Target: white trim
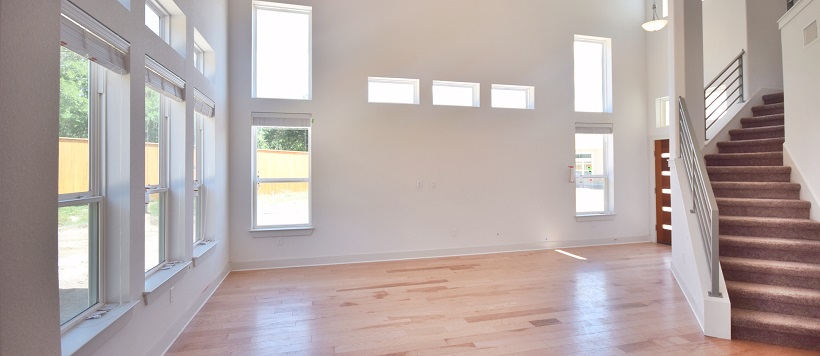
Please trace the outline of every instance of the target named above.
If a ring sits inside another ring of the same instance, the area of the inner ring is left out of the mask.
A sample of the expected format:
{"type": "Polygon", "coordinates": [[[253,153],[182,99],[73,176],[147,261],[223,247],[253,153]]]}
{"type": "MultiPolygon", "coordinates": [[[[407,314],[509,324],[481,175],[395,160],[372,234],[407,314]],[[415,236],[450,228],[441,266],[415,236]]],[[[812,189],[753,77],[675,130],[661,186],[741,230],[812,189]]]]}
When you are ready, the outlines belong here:
{"type": "Polygon", "coordinates": [[[303,99],[299,98],[271,98],[274,99],[299,100],[312,100],[313,96],[313,32],[312,27],[313,23],[312,14],[312,7],[308,6],[278,3],[267,1],[253,0],[252,23],[252,54],[251,58],[252,64],[252,98],[270,98],[268,97],[260,97],[257,93],[257,45],[258,41],[257,30],[257,11],[260,9],[268,11],[287,12],[308,15],[308,73],[307,98],[303,99]]]}
{"type": "Polygon", "coordinates": [[[291,113],[269,112],[252,112],[252,126],[261,126],[287,128],[311,128],[313,121],[312,113],[291,113]]]}
{"type": "Polygon", "coordinates": [[[197,267],[197,265],[202,263],[208,256],[212,255],[215,250],[215,247],[219,244],[219,240],[215,241],[200,240],[194,247],[192,258],[193,267],[197,267]]]}
{"type": "Polygon", "coordinates": [[[111,310],[107,312],[99,319],[84,320],[65,332],[61,338],[61,354],[65,355],[86,354],[81,352],[85,348],[95,349],[92,344],[99,346],[124,327],[131,317],[131,312],[139,301],[132,301],[123,304],[119,304],[104,305],[102,309],[112,306],[111,310]]]}
{"type": "Polygon", "coordinates": [[[215,102],[194,87],[194,95],[195,101],[194,108],[195,112],[197,112],[208,117],[215,117],[215,102]]]}
{"type": "Polygon", "coordinates": [[[175,282],[179,280],[182,276],[184,271],[187,271],[192,262],[188,261],[188,262],[177,261],[170,268],[158,270],[145,279],[144,291],[142,294],[143,300],[145,305],[149,305],[153,301],[154,301],[165,291],[171,288],[175,282]]]}
{"type": "Polygon", "coordinates": [[[375,77],[368,77],[368,103],[406,104],[413,104],[418,105],[420,102],[420,96],[419,91],[420,83],[419,79],[401,78],[375,77]],[[410,101],[410,102],[398,100],[374,100],[371,96],[371,84],[406,85],[413,85],[413,96],[410,101]]]}
{"type": "Polygon", "coordinates": [[[160,93],[178,101],[184,101],[185,97],[184,93],[185,81],[181,78],[152,58],[146,54],[145,59],[145,65],[146,69],[145,76],[145,83],[160,93]]]}
{"type": "MultiPolygon", "coordinates": [[[[600,44],[602,47],[602,94],[602,110],[600,113],[613,113],[612,94],[612,42],[611,38],[582,35],[575,34],[574,37],[574,42],[584,42],[600,44]]],[[[574,108],[574,112],[588,112],[586,111],[580,111],[576,108],[574,108]]],[[[573,58],[573,67],[575,62],[573,58]]]]}
{"type": "Polygon", "coordinates": [[[63,16],[68,18],[107,43],[119,51],[128,54],[130,47],[130,43],[121,37],[68,0],[61,0],[61,9],[63,16]]]}
{"type": "Polygon", "coordinates": [[[777,22],[780,30],[781,30],[799,14],[805,8],[814,0],[800,0],[795,3],[793,7],[786,12],[777,22]]]}
{"type": "Polygon", "coordinates": [[[480,107],[480,83],[445,81],[440,81],[434,80],[432,83],[433,101],[433,105],[438,106],[451,106],[474,107],[480,107]],[[437,103],[436,94],[436,87],[443,88],[451,87],[458,88],[467,88],[472,90],[472,101],[469,105],[465,104],[445,103],[437,103]]]}
{"type": "Polygon", "coordinates": [[[534,108],[534,86],[507,85],[497,84],[492,84],[491,89],[491,107],[496,108],[524,109],[533,110],[534,108]],[[526,99],[524,107],[500,106],[495,103],[495,90],[502,91],[513,91],[524,92],[526,96],[526,99]]]}
{"type": "Polygon", "coordinates": [[[424,250],[392,252],[368,254],[296,258],[292,259],[246,261],[231,261],[232,271],[269,269],[361,263],[367,263],[389,261],[412,260],[435,258],[478,255],[526,251],[549,250],[559,248],[579,247],[609,245],[637,243],[650,243],[650,235],[645,236],[629,236],[609,238],[579,239],[557,240],[538,243],[532,243],[505,245],[496,245],[448,249],[424,250]]]}

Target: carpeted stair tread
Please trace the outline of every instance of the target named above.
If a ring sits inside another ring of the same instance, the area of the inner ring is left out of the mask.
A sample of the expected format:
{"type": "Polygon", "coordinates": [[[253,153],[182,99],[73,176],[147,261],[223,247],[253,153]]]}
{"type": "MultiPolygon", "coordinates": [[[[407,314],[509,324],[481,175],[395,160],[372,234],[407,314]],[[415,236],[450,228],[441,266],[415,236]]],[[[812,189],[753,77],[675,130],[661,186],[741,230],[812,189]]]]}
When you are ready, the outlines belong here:
{"type": "Polygon", "coordinates": [[[771,166],[782,165],[783,159],[783,152],[757,152],[755,153],[728,153],[708,154],[704,156],[707,166],[712,166],[716,165],[721,166],[743,166],[756,165],[771,166]]]}
{"type": "Polygon", "coordinates": [[[732,141],[772,138],[776,138],[785,137],[784,125],[776,125],[774,126],[734,129],[728,131],[732,141]]]}
{"type": "Polygon", "coordinates": [[[815,307],[820,307],[820,291],[811,289],[777,286],[754,283],[731,281],[726,281],[726,286],[731,298],[742,298],[765,299],[770,301],[782,303],[797,304],[815,307]]]}
{"type": "Polygon", "coordinates": [[[744,216],[720,216],[719,218],[720,224],[726,224],[746,226],[751,226],[773,228],[795,228],[813,230],[820,230],[820,222],[809,219],[783,218],[746,217],[744,216]]]}
{"type": "Polygon", "coordinates": [[[732,190],[782,190],[799,191],[801,188],[800,184],[788,182],[719,182],[712,182],[713,189],[732,190]]]}
{"type": "Polygon", "coordinates": [[[785,93],[781,92],[779,93],[767,94],[762,96],[762,99],[765,104],[771,104],[780,103],[784,102],[784,94],[785,93]]]}
{"type": "Polygon", "coordinates": [[[719,205],[742,206],[768,207],[777,208],[811,208],[811,202],[801,200],[783,199],[766,199],[744,198],[716,198],[719,205]]]}
{"type": "Polygon", "coordinates": [[[754,116],[760,116],[767,115],[784,112],[784,103],[780,103],[766,104],[758,106],[753,106],[752,111],[754,116]]]}
{"type": "Polygon", "coordinates": [[[721,245],[745,247],[755,250],[771,249],[789,251],[820,251],[820,241],[795,239],[789,239],[765,237],[729,235],[720,234],[719,240],[721,245]]]}
{"type": "Polygon", "coordinates": [[[772,199],[791,199],[798,200],[801,186],[799,184],[787,182],[750,182],[714,181],[712,184],[713,191],[716,197],[733,198],[749,198],[772,199]]]}
{"type": "Polygon", "coordinates": [[[760,116],[740,118],[740,122],[743,128],[764,127],[769,126],[773,126],[784,125],[785,114],[773,114],[771,115],[764,115],[760,116]]]}
{"type": "Polygon", "coordinates": [[[732,308],[732,325],[737,326],[746,327],[754,329],[771,330],[792,334],[809,336],[814,337],[820,337],[820,319],[816,318],[805,317],[763,312],[736,308],[732,308]]]}
{"type": "Polygon", "coordinates": [[[712,182],[724,181],[725,182],[790,182],[791,167],[785,166],[707,166],[707,172],[712,182]]]}
{"type": "Polygon", "coordinates": [[[788,199],[770,199],[748,198],[735,198],[717,197],[716,200],[721,215],[728,216],[772,217],[775,218],[791,218],[808,219],[810,216],[810,210],[811,204],[807,201],[788,199]]]}
{"type": "Polygon", "coordinates": [[[759,139],[735,141],[726,141],[718,142],[717,145],[720,154],[729,153],[745,153],[768,152],[782,152],[785,138],[769,138],[765,139],[759,139]]]}
{"type": "Polygon", "coordinates": [[[729,270],[736,270],[749,272],[768,273],[783,275],[791,277],[803,277],[820,279],[820,264],[796,262],[758,259],[725,256],[720,258],[721,266],[724,271],[729,270]]]}

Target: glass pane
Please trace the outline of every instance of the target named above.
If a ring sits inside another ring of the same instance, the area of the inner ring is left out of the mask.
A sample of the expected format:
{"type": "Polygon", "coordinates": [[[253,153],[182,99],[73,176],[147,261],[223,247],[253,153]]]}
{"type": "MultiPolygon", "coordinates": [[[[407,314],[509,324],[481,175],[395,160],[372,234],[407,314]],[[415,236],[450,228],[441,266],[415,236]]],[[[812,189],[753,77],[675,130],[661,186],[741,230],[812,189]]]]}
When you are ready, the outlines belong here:
{"type": "Polygon", "coordinates": [[[600,213],[605,211],[605,200],[606,178],[599,178],[583,177],[576,178],[576,213],[600,213]]]}
{"type": "Polygon", "coordinates": [[[256,55],[255,62],[256,76],[255,80],[256,88],[256,97],[265,98],[298,99],[309,99],[310,73],[310,13],[283,11],[269,9],[256,9],[256,55]]]}
{"type": "Polygon", "coordinates": [[[145,272],[165,261],[165,193],[155,193],[150,195],[150,203],[146,206],[145,219],[145,272]]]}
{"type": "Polygon", "coordinates": [[[162,37],[161,28],[161,17],[147,2],[145,5],[145,25],[155,33],[161,37],[162,37]]]}
{"type": "Polygon", "coordinates": [[[257,127],[257,148],[256,155],[257,175],[262,178],[309,178],[308,130],[304,128],[291,129],[287,128],[257,127]]]}
{"type": "Polygon", "coordinates": [[[160,149],[159,144],[160,134],[160,105],[161,99],[160,94],[153,90],[146,88],[145,91],[145,186],[151,185],[155,186],[160,184],[160,149]]]}
{"type": "Polygon", "coordinates": [[[58,208],[58,265],[60,309],[60,322],[63,324],[86,310],[98,302],[96,273],[97,263],[97,252],[94,248],[97,244],[96,229],[92,228],[95,224],[91,205],[80,205],[58,208]]]}
{"type": "Polygon", "coordinates": [[[603,112],[604,108],[603,98],[604,92],[603,68],[604,60],[604,44],[596,42],[578,41],[574,41],[574,74],[575,96],[575,111],[584,112],[603,112]]]}
{"type": "Polygon", "coordinates": [[[527,109],[528,105],[529,94],[526,89],[499,89],[495,88],[491,90],[492,102],[492,107],[497,108],[504,108],[527,109]]]}
{"type": "Polygon", "coordinates": [[[195,192],[193,200],[193,208],[194,212],[193,219],[193,242],[195,243],[201,239],[201,217],[200,219],[201,212],[201,208],[199,192],[195,192]]]}
{"type": "Polygon", "coordinates": [[[89,140],[89,86],[90,64],[88,60],[68,49],[61,47],[60,78],[59,147],[59,163],[58,188],[59,194],[77,193],[90,191],[89,168],[90,157],[89,140]]]}
{"type": "Polygon", "coordinates": [[[576,170],[581,175],[605,175],[605,135],[601,134],[575,134],[576,170]]]}
{"type": "Polygon", "coordinates": [[[256,215],[257,226],[294,225],[305,225],[310,223],[309,208],[309,184],[305,182],[303,183],[262,183],[258,184],[256,204],[256,215]]]}
{"type": "Polygon", "coordinates": [[[474,95],[475,87],[469,86],[436,85],[435,85],[434,83],[433,90],[433,104],[436,105],[465,106],[475,106],[474,99],[474,95]]]}
{"type": "Polygon", "coordinates": [[[411,104],[416,104],[416,84],[412,82],[403,83],[399,82],[388,82],[370,81],[368,84],[368,102],[375,103],[388,103],[411,104]]]}

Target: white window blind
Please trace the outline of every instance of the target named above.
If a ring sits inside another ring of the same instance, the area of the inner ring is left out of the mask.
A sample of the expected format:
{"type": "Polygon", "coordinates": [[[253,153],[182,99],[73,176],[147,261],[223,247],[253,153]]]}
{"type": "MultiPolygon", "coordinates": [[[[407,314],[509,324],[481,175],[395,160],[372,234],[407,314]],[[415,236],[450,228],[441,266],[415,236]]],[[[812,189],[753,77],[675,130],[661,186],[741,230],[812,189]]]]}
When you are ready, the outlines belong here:
{"type": "Polygon", "coordinates": [[[253,112],[252,115],[253,125],[256,126],[283,127],[311,127],[312,121],[312,115],[307,113],[287,113],[265,112],[253,112]]]}
{"type": "Polygon", "coordinates": [[[60,37],[61,45],[119,74],[128,74],[127,61],[130,46],[128,42],[79,8],[67,0],[62,0],[61,5],[62,14],[61,21],[61,33],[60,37]]]}
{"type": "Polygon", "coordinates": [[[184,91],[185,81],[150,57],[146,55],[145,60],[145,65],[146,69],[145,76],[145,81],[148,86],[160,93],[178,101],[184,101],[184,91]]]}
{"type": "Polygon", "coordinates": [[[197,112],[208,117],[214,117],[215,113],[215,105],[214,101],[209,98],[198,90],[194,89],[195,106],[194,107],[195,112],[197,112]]]}
{"type": "Polygon", "coordinates": [[[575,129],[575,133],[582,134],[613,134],[613,126],[610,124],[601,124],[581,123],[577,123],[575,129]]]}

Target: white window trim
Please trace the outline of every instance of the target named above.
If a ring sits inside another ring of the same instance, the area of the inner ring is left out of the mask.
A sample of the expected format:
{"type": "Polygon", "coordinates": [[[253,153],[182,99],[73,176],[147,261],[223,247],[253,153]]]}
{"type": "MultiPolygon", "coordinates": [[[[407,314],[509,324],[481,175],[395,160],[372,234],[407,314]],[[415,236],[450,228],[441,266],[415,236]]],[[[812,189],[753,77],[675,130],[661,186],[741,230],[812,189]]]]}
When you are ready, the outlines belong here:
{"type": "Polygon", "coordinates": [[[194,59],[194,66],[200,73],[204,74],[205,51],[196,43],[194,43],[193,55],[194,59]]]}
{"type": "Polygon", "coordinates": [[[656,118],[656,128],[661,128],[668,127],[670,123],[670,118],[671,114],[669,109],[668,111],[667,108],[671,109],[670,105],[669,96],[661,97],[655,100],[656,118]]]}
{"type": "Polygon", "coordinates": [[[491,89],[491,107],[495,108],[516,109],[521,109],[534,110],[534,86],[507,85],[497,84],[492,84],[491,89]],[[518,107],[496,106],[493,101],[494,97],[493,90],[521,91],[526,93],[526,100],[525,107],[518,107]]]}
{"type": "Polygon", "coordinates": [[[602,81],[603,85],[602,92],[602,101],[603,107],[601,113],[613,113],[612,96],[612,49],[611,38],[591,36],[581,35],[574,35],[574,42],[587,42],[601,44],[603,48],[602,71],[602,81]]]}
{"type": "MultiPolygon", "coordinates": [[[[252,26],[252,98],[260,98],[257,94],[257,43],[258,39],[257,32],[257,11],[261,9],[271,11],[289,12],[308,15],[308,97],[305,99],[282,99],[285,100],[312,100],[313,96],[313,33],[312,18],[313,12],[311,6],[277,3],[268,1],[256,0],[253,3],[252,26]]],[[[280,98],[270,98],[274,100],[280,98]]]]}
{"type": "Polygon", "coordinates": [[[480,107],[480,83],[463,82],[445,81],[438,81],[434,80],[432,84],[433,90],[433,105],[438,106],[448,106],[471,107],[480,107]],[[451,87],[468,88],[472,90],[472,101],[471,105],[438,104],[436,103],[435,90],[436,87],[451,87]]]}
{"type": "Polygon", "coordinates": [[[194,129],[196,133],[195,138],[195,156],[196,178],[193,183],[193,194],[197,196],[196,204],[193,207],[193,214],[195,219],[194,232],[196,238],[193,242],[194,246],[204,243],[205,237],[204,227],[205,203],[205,186],[203,177],[204,171],[204,137],[204,124],[205,116],[195,111],[194,116],[194,129]]]}
{"type": "Polygon", "coordinates": [[[376,77],[368,77],[368,84],[373,83],[412,85],[414,91],[414,95],[412,103],[401,102],[393,101],[371,101],[369,93],[369,85],[368,88],[368,102],[371,103],[401,104],[413,104],[417,105],[420,104],[420,100],[419,89],[420,83],[419,79],[398,78],[376,77]]]}
{"type": "Polygon", "coordinates": [[[313,230],[312,207],[313,196],[312,181],[312,156],[313,144],[311,138],[312,115],[303,113],[265,113],[253,112],[251,139],[252,145],[251,156],[251,183],[252,187],[251,212],[251,231],[274,231],[297,230],[313,230]],[[257,145],[257,127],[267,127],[287,129],[295,129],[302,128],[307,129],[308,149],[308,178],[258,178],[256,157],[257,145]],[[308,224],[279,225],[257,225],[257,191],[259,183],[308,183],[308,224]]]}
{"type": "MultiPolygon", "coordinates": [[[[603,157],[604,157],[604,174],[600,175],[583,175],[582,178],[604,179],[604,210],[599,212],[575,212],[576,218],[611,216],[616,215],[614,200],[614,152],[612,152],[614,145],[614,128],[612,124],[576,123],[574,135],[580,133],[588,133],[609,134],[609,137],[605,137],[603,157]],[[582,131],[588,132],[579,132],[579,128],[582,131]]],[[[577,154],[576,148],[574,148],[572,153],[577,154]]]]}
{"type": "Polygon", "coordinates": [[[145,5],[151,8],[159,17],[159,26],[160,34],[157,35],[166,43],[170,43],[170,13],[158,2],[154,0],[145,0],[145,5]]]}

